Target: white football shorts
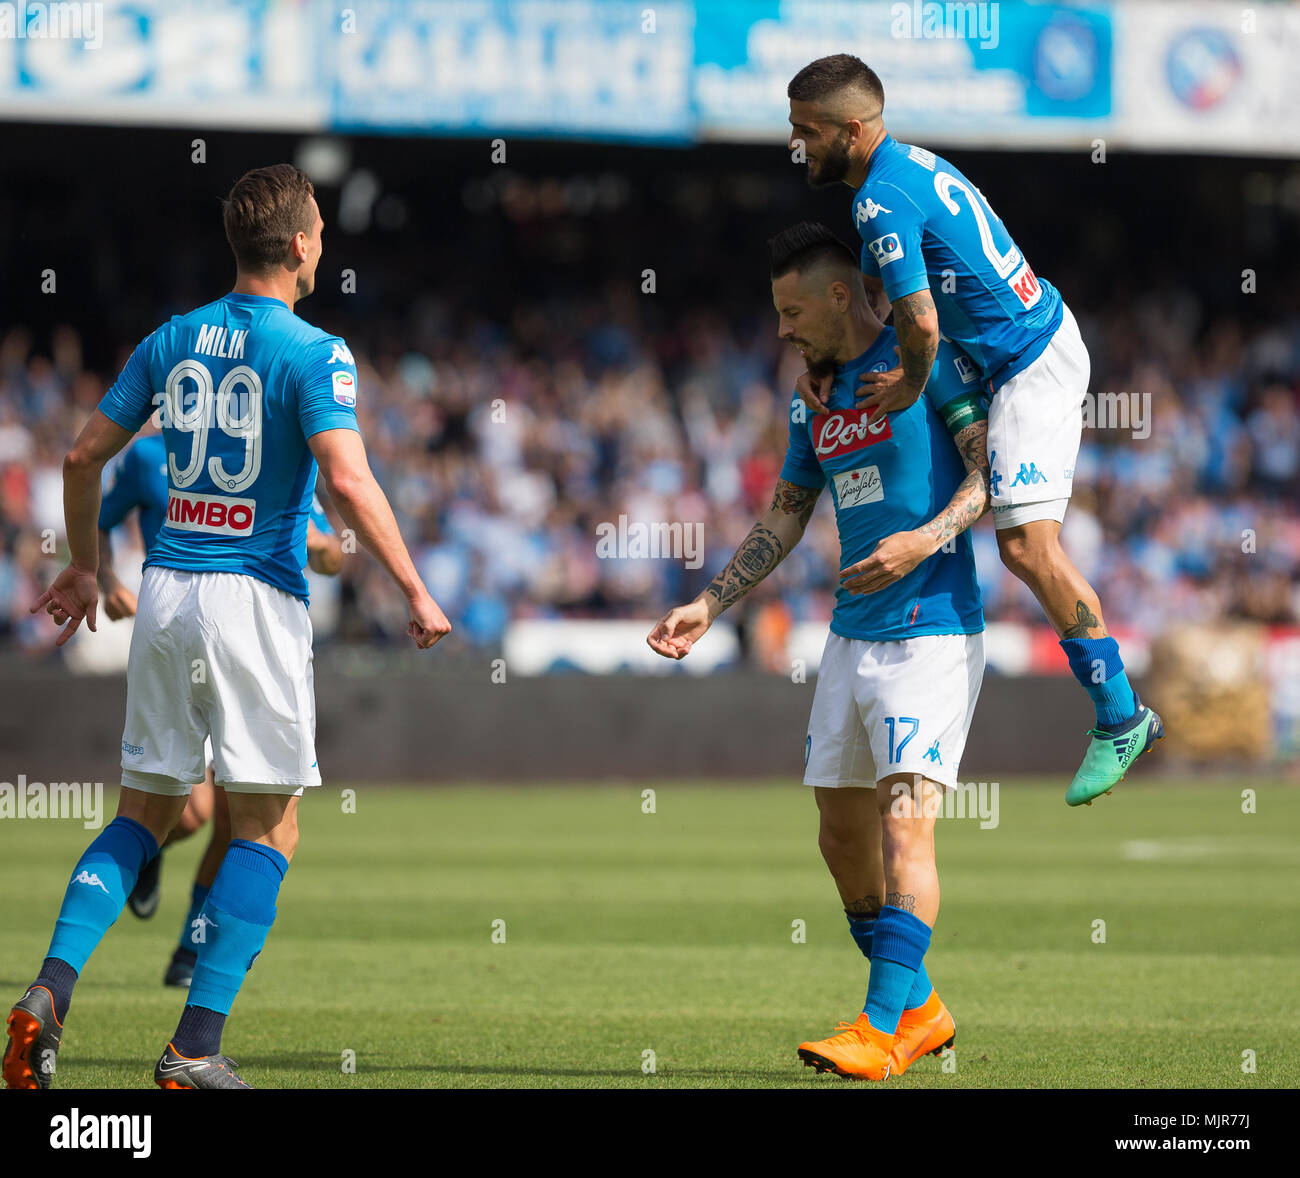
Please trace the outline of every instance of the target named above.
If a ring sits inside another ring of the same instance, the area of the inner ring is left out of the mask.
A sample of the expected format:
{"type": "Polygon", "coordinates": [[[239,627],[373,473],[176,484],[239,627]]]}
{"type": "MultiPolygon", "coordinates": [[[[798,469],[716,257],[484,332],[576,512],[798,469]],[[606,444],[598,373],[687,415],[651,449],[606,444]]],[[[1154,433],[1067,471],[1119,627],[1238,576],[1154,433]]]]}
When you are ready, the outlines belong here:
{"type": "Polygon", "coordinates": [[[206,774],[205,738],[210,737],[216,782],[230,792],[296,794],[321,783],[314,744],[315,718],[310,621],[303,601],[251,576],[221,572],[189,572],[153,566],[145,569],[128,661],[126,719],[122,743],[122,785],[152,793],[184,797],[206,774]]]}
{"type": "Polygon", "coordinates": [[[829,634],[818,674],[805,748],[805,785],[821,787],[874,787],[878,781],[895,774],[917,774],[948,788],[957,787],[959,766],[980,689],[985,663],[982,633],[920,636],[896,641],[871,641],[847,638],[829,634]]]}
{"type": "Polygon", "coordinates": [[[990,458],[993,520],[996,528],[1004,528],[1044,519],[1063,520],[1071,493],[1083,422],[1083,408],[1089,384],[1090,361],[1072,312],[1064,305],[1062,322],[1042,355],[996,390],[990,403],[987,442],[990,458]]]}

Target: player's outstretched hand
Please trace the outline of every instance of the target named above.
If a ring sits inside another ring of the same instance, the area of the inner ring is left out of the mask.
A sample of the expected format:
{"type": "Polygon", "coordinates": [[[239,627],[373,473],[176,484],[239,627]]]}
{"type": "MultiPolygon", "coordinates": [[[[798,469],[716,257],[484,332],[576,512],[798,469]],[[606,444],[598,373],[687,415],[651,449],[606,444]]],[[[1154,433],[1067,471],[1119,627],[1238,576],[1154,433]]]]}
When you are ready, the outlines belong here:
{"type": "MultiPolygon", "coordinates": [[[[869,418],[876,419],[881,415],[905,410],[915,403],[923,390],[908,379],[901,366],[882,372],[866,372],[859,377],[861,388],[855,402],[857,409],[870,409],[869,418]]],[[[900,354],[897,346],[894,354],[900,354]]]]}
{"type": "Polygon", "coordinates": [[[876,547],[867,558],[841,570],[840,577],[844,588],[852,594],[864,595],[886,588],[912,571],[935,551],[931,538],[916,531],[905,531],[890,535],[879,541],[876,547]]]}
{"type": "Polygon", "coordinates": [[[57,625],[64,627],[55,641],[60,647],[68,641],[84,619],[92,632],[97,630],[96,622],[99,590],[95,573],[69,564],[56,578],[49,588],[31,608],[31,614],[45,608],[57,625]]]}
{"type": "Polygon", "coordinates": [[[648,645],[655,651],[665,657],[677,660],[685,657],[693,646],[709,628],[713,620],[705,603],[699,600],[674,608],[659,621],[647,638],[648,645]]]}
{"type": "Polygon", "coordinates": [[[811,373],[805,370],[796,381],[796,391],[807,408],[816,415],[829,413],[828,401],[833,383],[833,377],[829,375],[819,378],[814,377],[811,373]]]}
{"type": "Polygon", "coordinates": [[[443,637],[450,633],[452,628],[450,623],[438,605],[426,592],[418,599],[412,602],[410,608],[410,621],[408,625],[408,633],[419,649],[427,649],[433,646],[443,637]]]}

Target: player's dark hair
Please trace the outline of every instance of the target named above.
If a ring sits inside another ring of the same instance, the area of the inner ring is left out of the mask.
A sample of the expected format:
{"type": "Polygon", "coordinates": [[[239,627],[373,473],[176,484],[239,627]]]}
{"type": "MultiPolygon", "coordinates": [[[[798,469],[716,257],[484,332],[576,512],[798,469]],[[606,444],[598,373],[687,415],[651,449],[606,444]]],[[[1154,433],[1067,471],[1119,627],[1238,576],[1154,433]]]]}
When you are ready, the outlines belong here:
{"type": "Polygon", "coordinates": [[[770,263],[770,278],[775,280],[793,272],[802,273],[811,268],[828,262],[846,266],[856,273],[859,264],[851,250],[826,225],[804,221],[784,230],[769,239],[770,263]]]}
{"type": "Polygon", "coordinates": [[[311,233],[314,225],[314,213],[310,203],[315,189],[306,174],[296,167],[286,163],[255,169],[244,174],[234,185],[222,204],[225,233],[241,270],[264,274],[284,262],[293,238],[298,232],[311,233]]]}
{"type": "Polygon", "coordinates": [[[883,110],[884,90],[879,76],[859,58],[849,54],[837,54],[820,58],[801,69],[788,84],[786,97],[798,101],[821,102],[844,89],[852,88],[870,94],[883,110]]]}

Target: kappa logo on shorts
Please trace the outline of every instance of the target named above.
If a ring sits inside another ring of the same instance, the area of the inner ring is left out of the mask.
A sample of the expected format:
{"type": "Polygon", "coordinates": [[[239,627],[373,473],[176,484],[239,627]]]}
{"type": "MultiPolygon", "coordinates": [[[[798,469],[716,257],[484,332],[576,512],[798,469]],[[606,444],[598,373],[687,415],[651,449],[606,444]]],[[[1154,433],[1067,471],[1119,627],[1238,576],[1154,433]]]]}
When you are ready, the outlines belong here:
{"type": "Polygon", "coordinates": [[[809,763],[811,750],[812,740],[810,733],[806,738],[805,749],[804,766],[806,770],[809,763]]]}
{"type": "Polygon", "coordinates": [[[942,759],[940,754],[938,738],[936,739],[929,748],[926,753],[925,758],[930,761],[942,765],[942,759]]]}
{"type": "Polygon", "coordinates": [[[255,516],[256,500],[247,498],[197,494],[171,489],[168,502],[167,526],[180,530],[232,536],[243,536],[251,534],[255,516]]]}

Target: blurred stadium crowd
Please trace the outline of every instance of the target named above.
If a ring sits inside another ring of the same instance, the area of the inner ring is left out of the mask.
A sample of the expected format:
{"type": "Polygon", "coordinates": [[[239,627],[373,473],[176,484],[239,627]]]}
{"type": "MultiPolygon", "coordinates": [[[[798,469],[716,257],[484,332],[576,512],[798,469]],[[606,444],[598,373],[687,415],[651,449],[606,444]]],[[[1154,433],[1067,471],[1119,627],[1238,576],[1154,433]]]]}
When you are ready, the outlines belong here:
{"type": "MultiPolygon", "coordinates": [[[[411,305],[406,323],[358,332],[356,324],[321,324],[345,333],[360,368],[358,412],[376,474],[388,493],[427,584],[456,626],[456,642],[475,648],[497,647],[511,618],[652,617],[701,590],[766,506],[784,454],[789,393],[801,364],[774,336],[775,317],[764,304],[740,313],[685,312],[647,326],[635,286],[609,286],[596,297],[558,297],[522,304],[503,322],[425,296],[411,305]],[[597,558],[597,526],[637,521],[703,523],[702,567],[687,570],[680,559],[597,558]]],[[[1300,622],[1300,320],[1281,318],[1245,329],[1231,316],[1207,316],[1191,293],[1167,286],[1098,309],[1075,306],[1093,363],[1092,393],[1137,393],[1133,419],[1086,430],[1064,537],[1073,556],[1097,588],[1111,622],[1157,632],[1180,623],[1239,617],[1272,624],[1300,622]]],[[[86,370],[76,329],[62,326],[41,349],[27,330],[15,326],[0,339],[0,643],[38,654],[51,648],[48,619],[29,617],[28,607],[60,565],[62,535],[61,458],[106,387],[104,375],[86,370]]],[[[839,561],[831,504],[823,502],[803,544],[748,602],[744,626],[756,661],[767,662],[791,621],[828,617],[839,561]]],[[[405,633],[404,605],[373,561],[349,558],[338,586],[313,583],[327,601],[317,635],[343,642],[395,642],[405,633]]],[[[1039,623],[1042,615],[1021,585],[1001,569],[988,519],[976,534],[988,618],[1039,623]]],[[[119,567],[141,558],[121,536],[119,567]]]]}

